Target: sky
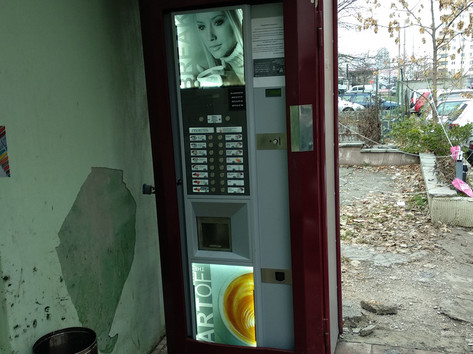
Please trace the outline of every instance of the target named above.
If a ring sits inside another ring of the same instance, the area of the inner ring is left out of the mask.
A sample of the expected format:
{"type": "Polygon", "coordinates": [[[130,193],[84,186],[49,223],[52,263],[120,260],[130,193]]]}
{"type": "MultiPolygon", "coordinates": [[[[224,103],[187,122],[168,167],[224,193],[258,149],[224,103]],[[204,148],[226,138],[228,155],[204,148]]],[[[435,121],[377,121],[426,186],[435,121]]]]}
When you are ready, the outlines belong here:
{"type": "Polygon", "coordinates": [[[349,30],[339,29],[339,39],[338,37],[339,52],[343,54],[359,55],[362,54],[376,54],[379,49],[384,48],[388,49],[392,57],[398,54],[398,47],[395,43],[394,38],[390,38],[388,34],[381,30],[377,33],[370,29],[359,32],[355,30],[349,30]]]}
{"type": "MultiPolygon", "coordinates": [[[[372,55],[376,54],[379,49],[386,48],[390,53],[391,58],[405,54],[410,57],[413,52],[418,56],[428,50],[421,42],[421,36],[417,28],[411,28],[401,32],[401,42],[400,46],[395,43],[395,38],[391,38],[386,28],[380,26],[378,33],[374,33],[373,29],[358,31],[354,29],[348,30],[339,28],[338,44],[340,53],[356,55],[368,53],[372,55]]],[[[390,8],[391,1],[384,0],[380,2],[382,6],[376,10],[374,15],[380,25],[388,25],[390,20],[389,15],[392,11],[390,8]]]]}

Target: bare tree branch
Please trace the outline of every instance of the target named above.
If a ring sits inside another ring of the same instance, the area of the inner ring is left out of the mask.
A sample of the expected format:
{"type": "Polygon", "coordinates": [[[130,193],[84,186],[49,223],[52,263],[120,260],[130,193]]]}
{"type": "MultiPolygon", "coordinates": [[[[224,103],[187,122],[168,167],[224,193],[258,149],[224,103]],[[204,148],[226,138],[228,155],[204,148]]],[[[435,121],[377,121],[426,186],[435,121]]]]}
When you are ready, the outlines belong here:
{"type": "Polygon", "coordinates": [[[360,5],[361,0],[338,0],[337,7],[338,22],[338,26],[343,28],[350,29],[356,29],[356,14],[365,10],[364,6],[360,5]],[[355,20],[350,23],[350,19],[355,20]]]}
{"type": "MultiPolygon", "coordinates": [[[[392,19],[387,27],[391,37],[402,29],[408,27],[417,27],[421,35],[427,35],[431,39],[432,57],[432,68],[430,72],[432,83],[432,87],[434,103],[437,104],[437,81],[439,73],[439,57],[441,49],[449,49],[449,43],[460,34],[469,37],[473,37],[473,16],[471,12],[467,23],[462,20],[461,15],[473,8],[473,0],[428,0],[419,1],[412,5],[413,1],[403,0],[392,0],[391,8],[392,12],[390,18],[392,19]],[[420,12],[430,14],[430,20],[420,15],[420,12]],[[424,9],[424,4],[430,4],[430,8],[424,9]],[[405,26],[401,25],[401,19],[405,20],[405,26]]],[[[377,24],[377,20],[369,17],[359,18],[359,19],[365,29],[372,28],[377,33],[378,27],[383,27],[377,24]]],[[[379,0],[366,0],[373,7],[379,6],[379,0]]],[[[399,43],[400,37],[395,38],[396,43],[399,43]]],[[[405,58],[398,58],[405,63],[405,58]]],[[[425,36],[421,40],[426,43],[425,36]]],[[[437,119],[434,113],[434,121],[437,119]]]]}

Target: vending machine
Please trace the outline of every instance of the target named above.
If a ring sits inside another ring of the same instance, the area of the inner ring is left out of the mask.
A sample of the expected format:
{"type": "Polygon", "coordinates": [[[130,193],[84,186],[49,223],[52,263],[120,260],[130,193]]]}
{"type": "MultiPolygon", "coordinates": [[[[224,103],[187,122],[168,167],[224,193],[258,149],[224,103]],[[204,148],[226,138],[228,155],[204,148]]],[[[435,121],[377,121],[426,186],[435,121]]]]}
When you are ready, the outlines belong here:
{"type": "MultiPolygon", "coordinates": [[[[182,6],[143,6],[144,36],[150,106],[150,118],[153,142],[159,156],[156,184],[165,297],[169,352],[209,353],[257,351],[263,353],[319,353],[331,351],[331,338],[339,333],[330,333],[327,279],[322,231],[324,222],[314,226],[308,215],[320,215],[317,205],[309,206],[310,211],[300,211],[306,202],[301,202],[291,182],[291,163],[300,163],[290,157],[298,153],[305,162],[315,157],[318,144],[315,101],[288,105],[287,88],[287,16],[292,16],[291,7],[282,2],[223,6],[215,2],[194,7],[187,2],[182,6]],[[148,38],[157,22],[160,26],[162,44],[148,38]],[[160,77],[162,88],[156,81],[160,64],[165,66],[167,75],[160,77]],[[165,95],[156,100],[164,103],[159,109],[152,95],[158,92],[165,95]],[[316,244],[311,255],[303,244],[312,244],[316,244]],[[153,18],[147,11],[157,11],[159,16],[153,18]],[[312,233],[314,240],[306,241],[307,233],[312,233]],[[157,56],[157,50],[164,51],[164,56],[157,56]],[[153,119],[165,121],[154,125],[153,119]]],[[[315,176],[301,176],[314,188],[315,176]]],[[[294,166],[299,174],[307,167],[294,166]]],[[[316,5],[307,0],[316,15],[316,5]]]]}

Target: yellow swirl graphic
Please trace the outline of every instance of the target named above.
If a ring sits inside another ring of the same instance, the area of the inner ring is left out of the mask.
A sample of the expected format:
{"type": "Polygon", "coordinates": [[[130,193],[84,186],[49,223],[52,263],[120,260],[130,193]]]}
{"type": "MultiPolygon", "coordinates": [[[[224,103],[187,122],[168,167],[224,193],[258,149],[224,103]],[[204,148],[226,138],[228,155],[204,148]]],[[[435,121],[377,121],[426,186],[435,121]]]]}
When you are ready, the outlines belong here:
{"type": "Polygon", "coordinates": [[[249,345],[256,346],[255,327],[254,298],[254,284],[253,273],[246,273],[234,279],[228,286],[225,291],[223,299],[223,306],[225,319],[230,331],[236,335],[242,341],[249,345]]]}

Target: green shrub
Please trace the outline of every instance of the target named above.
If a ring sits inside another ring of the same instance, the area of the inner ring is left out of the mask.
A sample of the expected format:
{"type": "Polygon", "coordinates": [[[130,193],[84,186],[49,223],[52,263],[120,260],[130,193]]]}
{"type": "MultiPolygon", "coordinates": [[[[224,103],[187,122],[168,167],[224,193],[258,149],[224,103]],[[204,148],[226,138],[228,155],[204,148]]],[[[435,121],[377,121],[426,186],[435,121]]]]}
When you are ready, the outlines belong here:
{"type": "Polygon", "coordinates": [[[447,124],[444,130],[441,124],[436,124],[429,120],[421,118],[411,115],[394,123],[390,136],[394,141],[399,149],[414,154],[425,152],[431,152],[438,156],[446,156],[451,154],[450,149],[449,138],[453,146],[460,145],[464,145],[471,134],[473,126],[469,124],[463,127],[454,126],[450,128],[447,124]]]}

